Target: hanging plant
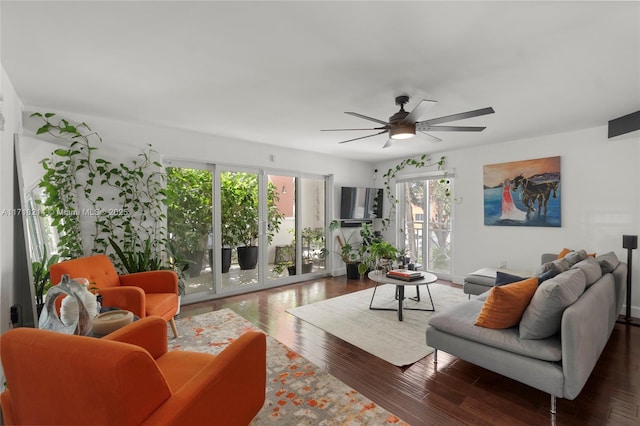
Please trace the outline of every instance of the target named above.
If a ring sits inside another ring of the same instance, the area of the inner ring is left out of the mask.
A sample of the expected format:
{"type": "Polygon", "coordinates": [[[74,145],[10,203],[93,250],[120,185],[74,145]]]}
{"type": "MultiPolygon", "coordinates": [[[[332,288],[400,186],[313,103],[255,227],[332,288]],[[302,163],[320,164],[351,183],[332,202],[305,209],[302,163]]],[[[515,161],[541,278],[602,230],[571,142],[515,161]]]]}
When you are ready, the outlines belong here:
{"type": "MultiPolygon", "coordinates": [[[[433,162],[430,156],[423,154],[419,159],[409,158],[403,160],[394,167],[388,169],[386,173],[383,176],[384,180],[383,184],[390,207],[387,217],[382,219],[382,229],[383,231],[387,230],[391,223],[391,219],[395,214],[398,201],[395,195],[395,191],[391,191],[391,183],[401,171],[408,167],[421,168],[436,165],[438,166],[438,170],[443,170],[445,162],[445,156],[442,156],[437,162],[433,162]]],[[[447,188],[446,196],[450,196],[449,190],[447,188]]],[[[446,178],[443,178],[439,181],[444,182],[446,178]]]]}

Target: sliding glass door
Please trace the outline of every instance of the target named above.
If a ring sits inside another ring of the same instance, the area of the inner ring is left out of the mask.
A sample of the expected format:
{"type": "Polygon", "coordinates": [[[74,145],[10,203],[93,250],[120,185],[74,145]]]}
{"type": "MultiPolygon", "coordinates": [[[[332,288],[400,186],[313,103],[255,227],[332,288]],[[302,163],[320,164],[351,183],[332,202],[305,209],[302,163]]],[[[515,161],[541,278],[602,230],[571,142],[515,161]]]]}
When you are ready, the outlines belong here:
{"type": "Polygon", "coordinates": [[[237,170],[221,170],[219,174],[220,188],[219,204],[220,208],[220,221],[219,225],[223,264],[221,266],[221,277],[219,290],[224,291],[246,286],[251,287],[258,285],[261,263],[260,248],[262,244],[261,240],[264,235],[264,225],[261,213],[260,176],[258,172],[237,170]]]}
{"type": "Polygon", "coordinates": [[[325,243],[326,178],[322,178],[286,176],[269,174],[268,181],[274,191],[278,194],[273,205],[269,205],[270,231],[268,238],[269,246],[269,273],[266,277],[271,280],[287,277],[304,275],[326,271],[325,260],[322,254],[325,243]],[[276,228],[272,219],[275,214],[281,214],[280,226],[276,228]]]}
{"type": "Polygon", "coordinates": [[[212,197],[212,168],[206,165],[190,164],[183,167],[167,167],[167,226],[169,238],[169,252],[178,262],[186,262],[188,267],[182,278],[185,283],[185,296],[213,292],[213,275],[214,269],[213,252],[212,197]]]}
{"type": "Polygon", "coordinates": [[[238,293],[258,288],[300,281],[303,276],[320,275],[327,270],[322,254],[325,244],[326,196],[328,177],[303,176],[299,174],[201,164],[173,162],[167,169],[168,225],[172,255],[190,265],[184,277],[186,293],[183,299],[187,303],[209,299],[217,295],[238,293]]]}
{"type": "Polygon", "coordinates": [[[432,272],[443,278],[451,277],[451,249],[452,231],[450,188],[452,184],[452,178],[441,176],[418,177],[397,183],[397,194],[400,202],[398,212],[400,227],[400,241],[411,261],[422,265],[425,270],[432,272]]]}

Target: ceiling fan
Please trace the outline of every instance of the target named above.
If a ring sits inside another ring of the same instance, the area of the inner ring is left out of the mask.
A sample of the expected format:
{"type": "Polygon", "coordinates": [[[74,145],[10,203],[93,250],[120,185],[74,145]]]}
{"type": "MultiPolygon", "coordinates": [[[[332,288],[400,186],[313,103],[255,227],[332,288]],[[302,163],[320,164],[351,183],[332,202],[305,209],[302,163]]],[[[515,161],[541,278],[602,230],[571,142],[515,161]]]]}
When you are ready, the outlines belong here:
{"type": "Polygon", "coordinates": [[[395,98],[395,103],[400,106],[400,110],[390,117],[388,121],[381,120],[367,116],[354,112],[345,112],[345,113],[381,124],[383,126],[363,129],[324,129],[320,131],[382,130],[374,134],[342,141],[338,143],[346,143],[375,136],[389,132],[389,139],[382,148],[388,148],[396,140],[408,139],[414,137],[417,131],[425,135],[434,142],[439,142],[443,140],[425,132],[430,131],[473,131],[478,132],[483,130],[487,127],[469,126],[441,126],[438,124],[494,113],[493,107],[489,107],[427,120],[417,121],[423,114],[438,102],[430,100],[421,100],[414,108],[411,112],[405,111],[404,106],[409,100],[409,96],[402,95],[395,98]]]}

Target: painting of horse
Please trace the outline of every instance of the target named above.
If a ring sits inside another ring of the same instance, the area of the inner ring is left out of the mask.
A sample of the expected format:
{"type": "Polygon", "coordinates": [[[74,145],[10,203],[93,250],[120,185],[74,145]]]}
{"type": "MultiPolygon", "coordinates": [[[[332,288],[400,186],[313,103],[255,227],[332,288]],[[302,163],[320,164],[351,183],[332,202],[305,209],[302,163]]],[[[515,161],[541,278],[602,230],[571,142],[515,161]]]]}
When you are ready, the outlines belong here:
{"type": "Polygon", "coordinates": [[[484,225],[501,226],[528,226],[561,227],[560,194],[561,190],[560,169],[560,156],[487,165],[483,166],[484,192],[484,225]]]}

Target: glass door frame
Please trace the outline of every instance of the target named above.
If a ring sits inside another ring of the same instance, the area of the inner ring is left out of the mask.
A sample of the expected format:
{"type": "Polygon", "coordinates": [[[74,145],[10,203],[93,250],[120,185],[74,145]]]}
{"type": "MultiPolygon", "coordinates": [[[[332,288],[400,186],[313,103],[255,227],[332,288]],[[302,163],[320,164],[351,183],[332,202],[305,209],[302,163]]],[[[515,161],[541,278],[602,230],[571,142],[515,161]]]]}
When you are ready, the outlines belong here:
{"type": "Polygon", "coordinates": [[[268,244],[267,233],[268,205],[267,201],[269,175],[291,176],[295,178],[295,193],[296,253],[297,259],[301,259],[302,251],[301,228],[299,230],[300,216],[302,209],[302,198],[299,194],[301,179],[313,179],[324,180],[325,184],[324,216],[325,244],[329,243],[331,236],[329,230],[330,214],[333,210],[333,187],[334,183],[332,175],[310,174],[272,168],[265,168],[203,162],[175,159],[167,159],[163,162],[165,167],[175,167],[199,169],[211,171],[212,177],[212,214],[213,236],[213,289],[182,296],[182,303],[193,303],[210,300],[267,288],[276,287],[332,274],[333,268],[332,256],[328,256],[325,260],[325,269],[305,274],[301,273],[301,262],[296,262],[297,276],[284,276],[268,280],[268,251],[264,249],[268,244]],[[236,288],[222,288],[221,223],[221,198],[220,177],[221,172],[240,172],[257,174],[258,180],[259,214],[259,235],[258,239],[259,259],[257,270],[258,278],[256,285],[243,285],[236,288]]]}
{"type": "MultiPolygon", "coordinates": [[[[304,280],[325,276],[331,273],[332,269],[332,256],[326,256],[324,270],[320,270],[303,274],[302,271],[302,256],[303,258],[301,215],[303,208],[302,204],[303,198],[301,195],[301,183],[303,179],[324,180],[324,194],[325,198],[324,207],[324,216],[325,248],[330,237],[328,213],[332,211],[333,201],[333,175],[310,174],[304,173],[265,168],[262,172],[264,176],[264,196],[266,200],[267,182],[268,175],[289,176],[295,179],[294,197],[295,203],[294,207],[295,237],[296,245],[295,249],[296,267],[296,275],[279,277],[268,280],[266,279],[268,272],[268,254],[267,250],[261,250],[261,260],[260,264],[264,267],[263,274],[264,279],[260,288],[265,288],[274,287],[289,283],[300,282],[300,277],[304,277],[304,280]]],[[[265,231],[267,225],[266,220],[268,212],[266,203],[262,203],[261,210],[264,209],[265,227],[265,231]]],[[[268,248],[267,236],[265,232],[265,244],[268,248]]]]}
{"type": "MultiPolygon", "coordinates": [[[[212,290],[203,291],[190,294],[181,295],[181,304],[183,303],[188,304],[211,299],[211,296],[215,295],[215,285],[216,281],[215,272],[220,266],[219,258],[216,263],[216,258],[221,256],[213,256],[214,261],[212,266],[212,277],[213,283],[212,290]]],[[[175,159],[167,159],[163,160],[163,167],[187,168],[201,170],[208,170],[214,177],[215,165],[210,163],[175,159]]],[[[215,248],[215,217],[212,218],[212,224],[214,228],[213,243],[215,248]]],[[[212,197],[215,195],[215,176],[212,185],[212,197]]],[[[212,204],[215,206],[215,199],[212,198],[212,204]]],[[[169,227],[167,223],[167,232],[169,227]]],[[[212,208],[212,216],[214,216],[213,212],[212,208]]]]}
{"type": "MultiPolygon", "coordinates": [[[[450,221],[451,225],[449,246],[450,256],[449,273],[447,274],[432,271],[439,279],[451,280],[453,276],[453,263],[452,259],[454,251],[454,228],[453,228],[455,208],[455,204],[453,196],[454,192],[454,174],[448,171],[437,171],[424,173],[405,175],[395,181],[395,185],[396,197],[399,202],[396,211],[396,222],[397,226],[395,234],[396,244],[404,244],[406,228],[405,224],[406,206],[405,193],[398,191],[399,187],[411,181],[422,181],[426,182],[430,180],[445,179],[449,181],[450,199],[450,221]]],[[[428,263],[430,242],[429,237],[430,232],[428,216],[429,208],[429,196],[426,192],[421,206],[424,212],[421,248],[423,262],[423,266],[427,271],[425,263],[428,263]]]]}

